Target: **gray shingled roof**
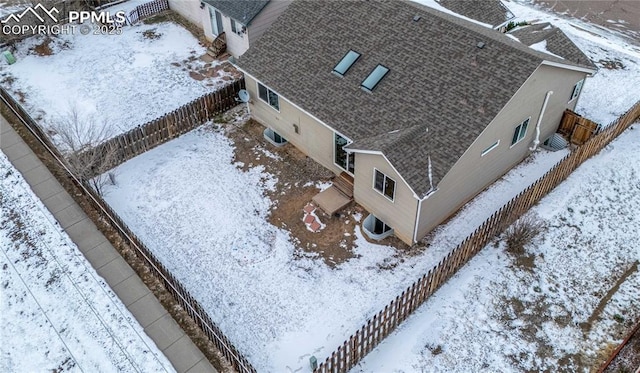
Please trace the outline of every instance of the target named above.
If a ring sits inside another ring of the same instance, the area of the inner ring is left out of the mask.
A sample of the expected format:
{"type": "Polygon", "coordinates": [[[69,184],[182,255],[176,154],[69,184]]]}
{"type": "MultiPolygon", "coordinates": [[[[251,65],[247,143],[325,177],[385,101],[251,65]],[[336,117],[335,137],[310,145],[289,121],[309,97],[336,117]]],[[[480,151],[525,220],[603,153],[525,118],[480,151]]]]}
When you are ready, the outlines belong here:
{"type": "Polygon", "coordinates": [[[203,0],[208,4],[219,10],[222,13],[246,26],[248,26],[251,22],[260,12],[270,0],[203,0]]]}
{"type": "Polygon", "coordinates": [[[429,192],[427,160],[431,156],[434,187],[439,182],[544,59],[562,63],[562,59],[534,50],[496,31],[414,3],[397,1],[310,1],[298,0],[293,2],[271,27],[237,62],[240,68],[352,140],[351,149],[382,151],[419,197],[429,192]],[[333,68],[350,48],[363,54],[342,79],[331,72],[333,68]],[[391,69],[371,94],[359,86],[378,63],[391,69]],[[479,41],[486,43],[483,49],[476,47],[479,41]],[[413,21],[414,16],[422,17],[417,23],[413,21]]]}
{"type": "Polygon", "coordinates": [[[546,49],[550,52],[574,63],[590,68],[595,69],[596,67],[593,63],[560,29],[547,22],[519,28],[511,31],[510,34],[518,39],[524,44],[529,46],[547,40],[546,49]]]}
{"type": "Polygon", "coordinates": [[[500,0],[437,0],[442,6],[454,12],[475,20],[494,26],[494,27],[499,25],[514,17],[514,15],[504,6],[500,0]]]}

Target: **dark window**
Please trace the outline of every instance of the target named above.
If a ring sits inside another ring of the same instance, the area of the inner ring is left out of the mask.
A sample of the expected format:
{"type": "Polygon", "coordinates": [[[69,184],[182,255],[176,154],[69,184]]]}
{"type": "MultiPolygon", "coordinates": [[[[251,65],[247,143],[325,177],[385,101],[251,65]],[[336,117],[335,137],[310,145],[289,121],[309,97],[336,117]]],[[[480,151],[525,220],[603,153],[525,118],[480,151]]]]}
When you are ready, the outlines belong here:
{"type": "Polygon", "coordinates": [[[258,94],[260,99],[267,103],[274,108],[274,109],[279,111],[279,96],[274,92],[260,83],[258,83],[258,94]]]}
{"type": "Polygon", "coordinates": [[[571,96],[569,101],[571,101],[578,97],[579,94],[581,90],[584,80],[581,80],[575,84],[573,88],[571,96]]]}
{"type": "Polygon", "coordinates": [[[384,195],[388,198],[393,201],[394,197],[395,189],[395,181],[387,176],[381,172],[375,169],[374,184],[374,189],[375,189],[384,195]]]}
{"type": "Polygon", "coordinates": [[[514,132],[513,138],[512,141],[512,145],[514,145],[525,137],[529,121],[529,117],[518,126],[517,126],[514,132]]]}
{"type": "Polygon", "coordinates": [[[392,229],[388,226],[382,221],[376,217],[374,217],[374,228],[373,233],[376,234],[382,234],[392,229]]]}

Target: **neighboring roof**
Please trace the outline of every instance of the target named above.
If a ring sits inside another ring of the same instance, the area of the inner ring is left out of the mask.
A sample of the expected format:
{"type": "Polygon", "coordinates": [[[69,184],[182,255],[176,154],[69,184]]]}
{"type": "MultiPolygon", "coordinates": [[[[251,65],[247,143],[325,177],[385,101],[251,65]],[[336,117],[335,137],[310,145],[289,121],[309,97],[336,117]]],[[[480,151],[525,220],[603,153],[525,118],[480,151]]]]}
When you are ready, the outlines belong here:
{"type": "Polygon", "coordinates": [[[203,0],[208,4],[212,6],[227,16],[241,23],[247,27],[253,19],[258,15],[270,0],[203,0]]]}
{"type": "Polygon", "coordinates": [[[576,64],[593,69],[597,68],[589,58],[558,28],[547,22],[518,28],[508,33],[519,40],[524,44],[530,46],[546,41],[546,50],[553,54],[561,57],[576,64]]]}
{"type": "Polygon", "coordinates": [[[496,31],[411,2],[397,1],[312,1],[298,0],[293,2],[272,27],[236,62],[240,68],[353,141],[349,149],[382,151],[418,196],[422,197],[430,191],[427,162],[430,156],[432,163],[433,186],[438,183],[528,78],[544,60],[567,65],[566,61],[532,49],[496,31]],[[371,93],[360,88],[361,83],[379,63],[391,70],[371,93]],[[343,77],[336,76],[332,70],[350,48],[362,54],[343,77]],[[484,43],[483,49],[476,46],[480,42],[484,43]]]}
{"type": "Polygon", "coordinates": [[[464,16],[493,26],[497,26],[505,22],[514,17],[514,15],[504,6],[500,0],[435,0],[442,6],[454,12],[464,16]]]}

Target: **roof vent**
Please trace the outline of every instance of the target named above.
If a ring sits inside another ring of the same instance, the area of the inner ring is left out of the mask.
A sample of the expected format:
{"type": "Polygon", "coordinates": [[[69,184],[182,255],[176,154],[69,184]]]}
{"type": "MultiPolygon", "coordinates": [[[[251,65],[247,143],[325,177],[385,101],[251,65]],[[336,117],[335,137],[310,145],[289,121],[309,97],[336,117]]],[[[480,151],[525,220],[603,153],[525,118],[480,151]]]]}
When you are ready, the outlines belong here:
{"type": "Polygon", "coordinates": [[[413,17],[413,22],[418,22],[421,18],[422,17],[417,15],[413,17]]]}
{"type": "Polygon", "coordinates": [[[476,45],[479,49],[483,49],[486,44],[483,42],[481,41],[476,44],[476,45]]]}

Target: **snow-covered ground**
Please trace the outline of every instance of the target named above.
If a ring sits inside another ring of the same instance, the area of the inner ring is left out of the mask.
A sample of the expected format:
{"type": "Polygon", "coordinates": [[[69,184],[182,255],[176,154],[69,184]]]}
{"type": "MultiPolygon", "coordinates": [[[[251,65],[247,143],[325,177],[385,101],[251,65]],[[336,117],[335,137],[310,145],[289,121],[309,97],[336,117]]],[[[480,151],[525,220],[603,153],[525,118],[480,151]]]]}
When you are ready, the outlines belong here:
{"type": "MultiPolygon", "coordinates": [[[[640,213],[639,183],[640,131],[636,125],[582,167],[530,212],[545,223],[547,228],[525,252],[533,267],[528,267],[506,252],[502,240],[488,246],[428,301],[403,325],[368,356],[353,370],[360,372],[451,372],[588,371],[597,354],[621,336],[621,331],[640,316],[640,276],[633,266],[640,258],[640,213]],[[599,304],[606,295],[612,296],[607,303],[599,304]]],[[[625,67],[614,70],[603,68],[584,85],[577,111],[603,124],[610,123],[640,98],[640,53],[623,39],[598,27],[550,14],[509,1],[508,6],[517,17],[514,21],[529,20],[549,21],[559,27],[600,67],[603,61],[618,61],[625,67]]],[[[474,224],[473,216],[485,202],[490,204],[503,183],[498,182],[464,208],[458,219],[470,217],[468,229],[474,224]]]]}
{"type": "Polygon", "coordinates": [[[0,1],[0,18],[7,16],[12,13],[20,11],[26,8],[30,5],[30,1],[26,0],[9,0],[5,1],[0,1]]]}
{"type": "Polygon", "coordinates": [[[622,322],[634,322],[640,315],[640,273],[634,269],[617,290],[613,286],[640,258],[640,201],[638,197],[640,190],[640,129],[637,124],[634,130],[629,130],[597,156],[588,161],[530,211],[546,223],[547,229],[526,249],[527,255],[533,258],[533,268],[519,267],[514,257],[506,253],[502,239],[495,245],[491,243],[364,360],[354,371],[361,372],[454,372],[587,371],[596,354],[621,335],[622,322]],[[599,302],[610,290],[613,295],[598,314],[599,302]],[[585,325],[590,318],[594,321],[591,326],[585,325]]]}
{"type": "MultiPolygon", "coordinates": [[[[118,184],[107,190],[107,200],[202,304],[230,338],[260,371],[308,371],[308,359],[312,354],[322,360],[365,321],[431,267],[494,211],[541,175],[565,153],[537,152],[528,163],[516,169],[466,207],[464,211],[430,237],[430,248],[416,257],[399,257],[394,249],[369,243],[360,237],[356,240],[356,257],[334,269],[327,267],[321,259],[303,254],[294,247],[288,233],[269,224],[266,220],[271,203],[263,194],[278,181],[259,167],[244,173],[233,164],[233,146],[223,134],[208,127],[193,132],[129,161],[116,170],[118,184]]],[[[591,96],[593,119],[606,123],[626,110],[637,98],[633,91],[625,92],[617,87],[629,87],[636,78],[639,58],[608,41],[597,48],[598,43],[583,35],[574,38],[590,48],[586,51],[594,60],[617,58],[625,62],[625,69],[600,73],[586,83],[578,111],[584,113],[591,96]],[[616,103],[605,105],[602,92],[617,92],[616,103]]],[[[495,270],[478,269],[490,282],[500,275],[500,262],[507,269],[510,259],[494,249],[500,259],[495,270]]],[[[612,267],[630,258],[624,256],[618,260],[611,259],[600,267],[611,279],[616,279],[612,267]]],[[[532,344],[510,336],[520,351],[533,355],[532,344]]],[[[482,284],[471,276],[466,283],[455,284],[456,289],[476,288],[482,284]]],[[[489,344],[471,343],[470,356],[490,348],[489,344]]],[[[393,366],[368,363],[365,368],[372,371],[392,370],[393,366]]],[[[547,255],[553,259],[569,260],[561,249],[547,255]]],[[[474,312],[469,312],[467,326],[477,325],[474,312]]],[[[525,286],[510,284],[506,291],[515,291],[525,286]]],[[[454,330],[459,319],[446,319],[454,330]]],[[[446,308],[436,317],[444,319],[450,309],[446,308]]],[[[446,372],[453,366],[438,362],[446,372]]],[[[529,302],[532,296],[523,297],[521,302],[529,302]]],[[[360,218],[353,215],[351,222],[355,224],[360,218]]],[[[607,285],[600,273],[599,284],[607,285]]],[[[405,371],[417,370],[403,364],[405,371]]],[[[453,301],[463,299],[452,295],[453,301]]],[[[577,261],[569,265],[583,265],[577,261]]]]}
{"type": "Polygon", "coordinates": [[[104,281],[93,269],[4,155],[0,152],[0,270],[0,372],[174,372],[171,364],[146,335],[142,328],[104,281]]]}
{"type": "MultiPolygon", "coordinates": [[[[48,129],[69,118],[71,112],[77,111],[85,125],[107,126],[109,135],[115,135],[152,120],[226,83],[230,73],[220,70],[201,80],[192,79],[189,72],[215,69],[219,62],[215,61],[210,65],[198,59],[206,50],[187,30],[173,23],[146,24],[140,23],[135,26],[124,26],[121,35],[83,35],[77,32],[72,35],[58,35],[48,45],[51,55],[36,54],[36,47],[46,41],[43,36],[35,36],[17,44],[16,63],[9,66],[3,58],[0,62],[0,80],[17,97],[23,97],[25,108],[48,129]]],[[[113,7],[120,10],[125,4],[113,7]]]]}

